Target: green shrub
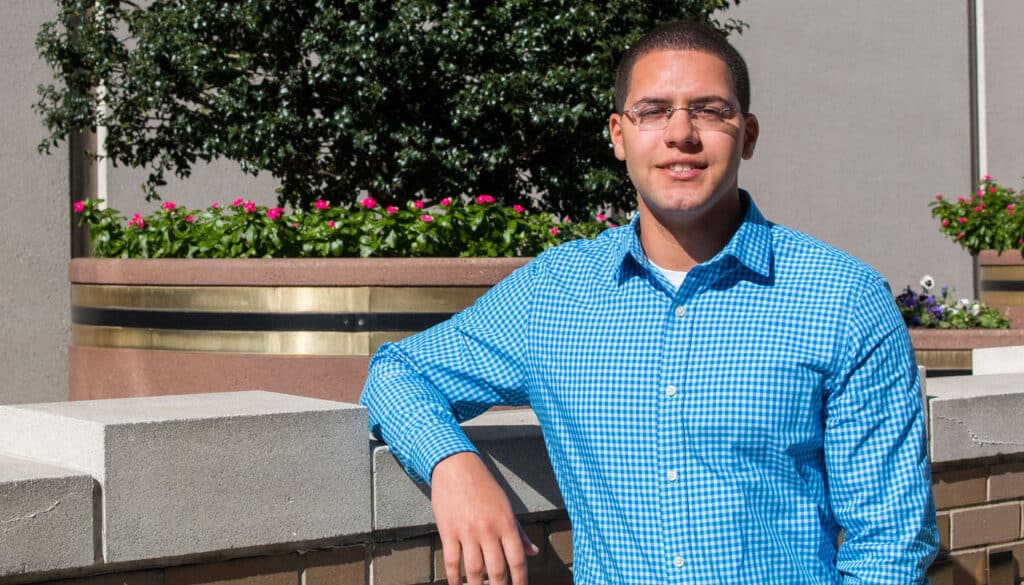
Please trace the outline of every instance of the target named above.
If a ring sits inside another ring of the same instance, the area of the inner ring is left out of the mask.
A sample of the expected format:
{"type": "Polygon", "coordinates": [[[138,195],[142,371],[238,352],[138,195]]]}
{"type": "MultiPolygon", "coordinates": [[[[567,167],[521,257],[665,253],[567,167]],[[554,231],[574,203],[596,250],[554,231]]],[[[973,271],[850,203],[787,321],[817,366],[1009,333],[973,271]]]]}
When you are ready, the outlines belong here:
{"type": "Polygon", "coordinates": [[[50,133],[39,148],[46,152],[77,130],[107,127],[106,153],[116,164],[148,168],[147,199],[153,198],[168,172],[186,178],[195,162],[224,158],[238,162],[246,172],[267,171],[281,182],[280,202],[303,206],[321,198],[337,204],[367,193],[386,205],[429,194],[458,198],[485,191],[511,203],[525,194],[542,194],[545,209],[578,216],[605,203],[625,210],[634,206],[634,192],[610,149],[606,126],[612,107],[613,68],[622,50],[659,22],[681,19],[709,22],[725,33],[741,30],[744,24],[731,19],[716,22],[711,15],[733,3],[728,0],[623,1],[471,0],[155,0],[143,3],[115,0],[56,0],[60,14],[40,30],[36,46],[54,71],[58,84],[41,87],[38,108],[50,133]]]}

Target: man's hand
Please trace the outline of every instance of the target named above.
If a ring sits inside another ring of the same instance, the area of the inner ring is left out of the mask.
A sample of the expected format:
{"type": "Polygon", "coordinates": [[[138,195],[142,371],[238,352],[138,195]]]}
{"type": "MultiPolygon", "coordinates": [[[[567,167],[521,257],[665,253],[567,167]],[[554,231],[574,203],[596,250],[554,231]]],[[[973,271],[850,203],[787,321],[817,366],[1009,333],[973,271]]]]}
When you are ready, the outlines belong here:
{"type": "Polygon", "coordinates": [[[489,578],[491,585],[527,585],[526,555],[535,556],[540,551],[527,537],[512,512],[509,499],[476,453],[464,452],[446,458],[436,465],[431,476],[431,495],[433,511],[443,548],[444,561],[448,585],[461,585],[460,562],[464,564],[468,585],[482,585],[485,578],[489,578]]]}

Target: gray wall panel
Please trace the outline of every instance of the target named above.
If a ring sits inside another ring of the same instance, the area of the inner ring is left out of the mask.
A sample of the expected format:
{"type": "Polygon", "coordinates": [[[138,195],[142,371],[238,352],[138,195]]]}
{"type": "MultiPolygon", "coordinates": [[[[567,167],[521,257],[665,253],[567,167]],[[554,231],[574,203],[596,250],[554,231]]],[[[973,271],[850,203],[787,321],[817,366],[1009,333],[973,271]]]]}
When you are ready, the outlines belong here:
{"type": "Polygon", "coordinates": [[[749,63],[752,79],[752,110],[761,118],[761,136],[755,157],[742,168],[740,185],[748,187],[768,217],[806,232],[850,252],[879,269],[895,289],[918,282],[924,272],[970,296],[973,286],[970,256],[940,236],[927,206],[935,193],[964,194],[971,187],[968,36],[968,15],[965,2],[921,0],[903,1],[779,0],[772,2],[744,2],[730,13],[750,24],[748,31],[733,39],[749,63]]]}
{"type": "Polygon", "coordinates": [[[1000,183],[1021,190],[1024,186],[1021,179],[1024,174],[1024,82],[1024,61],[1020,54],[1020,24],[1024,19],[1024,3],[1019,0],[984,0],[984,33],[985,43],[987,130],[988,160],[987,171],[1000,183]]]}
{"type": "Polygon", "coordinates": [[[67,346],[70,327],[69,288],[66,276],[69,253],[69,175],[67,154],[64,149],[49,157],[39,155],[35,148],[44,135],[41,121],[29,108],[36,100],[36,85],[50,81],[49,70],[36,56],[33,39],[41,23],[55,15],[53,3],[34,0],[4,0],[0,5],[0,42],[4,63],[4,82],[0,87],[0,167],[4,179],[4,188],[0,190],[0,208],[3,214],[3,227],[0,231],[0,403],[19,403],[64,400],[67,395],[67,346]]]}
{"type": "MultiPolygon", "coordinates": [[[[278,198],[275,190],[280,184],[265,172],[255,177],[242,172],[237,163],[225,160],[218,160],[207,165],[197,164],[192,175],[186,179],[179,179],[168,174],[168,186],[159,188],[158,192],[164,201],[169,201],[191,208],[204,208],[215,201],[223,206],[240,197],[265,205],[275,205],[278,198]]],[[[128,216],[135,212],[146,214],[158,209],[159,203],[145,201],[141,185],[148,175],[148,171],[108,165],[107,176],[107,186],[108,204],[128,216]]]]}

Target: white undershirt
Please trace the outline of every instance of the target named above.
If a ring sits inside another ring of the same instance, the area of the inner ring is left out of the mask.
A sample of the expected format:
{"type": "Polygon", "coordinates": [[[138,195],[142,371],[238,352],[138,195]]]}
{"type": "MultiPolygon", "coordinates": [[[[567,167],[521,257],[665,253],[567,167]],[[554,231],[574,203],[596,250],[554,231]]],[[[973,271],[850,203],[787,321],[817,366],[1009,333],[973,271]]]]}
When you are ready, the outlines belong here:
{"type": "Polygon", "coordinates": [[[678,290],[686,277],[687,271],[679,271],[666,269],[652,262],[651,265],[664,275],[668,281],[672,284],[675,290],[678,290]]]}

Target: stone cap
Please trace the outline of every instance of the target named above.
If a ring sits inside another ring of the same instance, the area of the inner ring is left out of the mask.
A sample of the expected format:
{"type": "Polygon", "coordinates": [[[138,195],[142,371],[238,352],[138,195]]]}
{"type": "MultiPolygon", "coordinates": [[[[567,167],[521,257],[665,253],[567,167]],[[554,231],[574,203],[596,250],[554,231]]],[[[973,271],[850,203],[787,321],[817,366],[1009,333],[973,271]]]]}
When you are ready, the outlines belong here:
{"type": "Polygon", "coordinates": [[[1024,426],[1020,423],[1024,415],[1024,374],[993,374],[987,375],[937,377],[928,380],[927,389],[928,396],[929,446],[931,461],[937,463],[974,459],[1002,455],[1015,455],[1024,453],[1024,426]]]}

